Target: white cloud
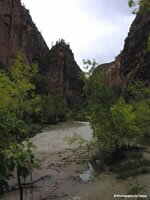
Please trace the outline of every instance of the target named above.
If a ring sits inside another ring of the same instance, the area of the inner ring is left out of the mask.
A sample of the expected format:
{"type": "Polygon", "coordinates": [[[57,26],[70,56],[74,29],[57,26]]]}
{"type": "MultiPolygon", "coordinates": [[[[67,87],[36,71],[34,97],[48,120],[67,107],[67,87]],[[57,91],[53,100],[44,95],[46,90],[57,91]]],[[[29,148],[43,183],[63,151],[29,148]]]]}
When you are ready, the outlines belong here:
{"type": "MultiPolygon", "coordinates": [[[[72,50],[74,52],[75,58],[77,62],[81,67],[82,63],[82,59],[90,58],[96,58],[100,62],[108,62],[114,59],[114,58],[120,51],[123,47],[123,43],[128,31],[130,25],[132,20],[133,20],[133,16],[128,13],[125,7],[125,11],[118,10],[117,6],[115,11],[115,5],[118,6],[117,1],[113,1],[113,11],[109,6],[107,10],[107,6],[106,2],[103,4],[104,1],[90,0],[42,0],[44,1],[36,0],[21,0],[30,11],[33,20],[42,34],[46,41],[48,46],[51,48],[51,44],[60,38],[62,38],[69,42],[72,50]],[[88,8],[88,2],[90,3],[88,8]],[[95,3],[98,2],[98,4],[95,3]]],[[[112,0],[108,1],[112,3],[112,0]]],[[[122,6],[122,4],[119,5],[122,6]]]]}

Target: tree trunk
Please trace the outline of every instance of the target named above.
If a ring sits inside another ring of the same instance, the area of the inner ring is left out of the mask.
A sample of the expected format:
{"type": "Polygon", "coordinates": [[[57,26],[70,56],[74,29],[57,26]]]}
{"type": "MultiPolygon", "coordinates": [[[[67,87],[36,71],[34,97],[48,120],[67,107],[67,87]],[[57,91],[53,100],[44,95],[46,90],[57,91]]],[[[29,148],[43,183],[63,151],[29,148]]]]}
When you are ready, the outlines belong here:
{"type": "Polygon", "coordinates": [[[17,177],[18,183],[20,194],[20,200],[23,200],[23,189],[21,183],[20,173],[20,169],[21,168],[17,167],[17,177]]]}

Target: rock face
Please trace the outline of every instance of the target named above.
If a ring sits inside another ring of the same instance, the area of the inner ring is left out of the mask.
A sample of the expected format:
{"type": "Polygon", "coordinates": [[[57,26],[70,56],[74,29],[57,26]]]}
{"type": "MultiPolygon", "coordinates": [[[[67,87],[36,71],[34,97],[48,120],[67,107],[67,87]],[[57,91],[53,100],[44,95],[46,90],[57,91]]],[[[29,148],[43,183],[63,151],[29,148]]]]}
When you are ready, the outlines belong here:
{"type": "Polygon", "coordinates": [[[59,43],[50,50],[47,46],[42,36],[38,30],[33,22],[28,10],[25,9],[21,4],[20,0],[0,0],[0,66],[8,69],[13,62],[16,57],[18,50],[23,52],[25,62],[28,64],[33,63],[31,62],[36,61],[39,67],[41,74],[48,78],[48,91],[53,92],[58,92],[63,95],[70,99],[74,99],[76,96],[76,100],[81,98],[81,93],[83,85],[81,81],[78,81],[78,74],[80,73],[80,69],[74,60],[74,57],[68,45],[59,43]]]}
{"type": "Polygon", "coordinates": [[[116,60],[110,63],[107,63],[99,65],[96,69],[96,71],[103,71],[106,75],[106,79],[109,84],[113,86],[114,89],[119,95],[121,92],[123,82],[121,78],[120,65],[120,55],[119,55],[114,59],[116,60]]]}
{"type": "Polygon", "coordinates": [[[24,8],[21,4],[20,0],[0,0],[0,65],[4,65],[7,69],[11,65],[16,57],[16,55],[18,51],[22,51],[24,55],[24,58],[26,63],[30,63],[34,60],[38,61],[38,64],[41,70],[45,71],[48,66],[48,58],[49,50],[45,42],[40,33],[33,22],[30,15],[29,16],[29,11],[24,8]]]}
{"type": "Polygon", "coordinates": [[[81,71],[78,66],[74,59],[74,56],[71,50],[69,45],[65,44],[65,43],[62,39],[59,43],[58,41],[55,46],[53,46],[49,53],[50,57],[50,62],[48,74],[48,85],[49,91],[60,92],[58,93],[63,94],[69,98],[67,99],[71,102],[77,102],[81,100],[81,96],[83,85],[83,81],[79,80],[79,76],[81,71]]]}
{"type": "Polygon", "coordinates": [[[118,90],[124,92],[126,89],[129,83],[135,80],[139,79],[145,81],[149,86],[150,82],[150,50],[148,50],[148,39],[150,43],[150,38],[150,27],[150,12],[145,12],[137,15],[131,26],[128,36],[125,40],[125,44],[123,50],[119,56],[117,56],[115,61],[110,63],[103,64],[99,66],[98,65],[98,69],[104,70],[106,73],[107,81],[118,90]]]}
{"type": "Polygon", "coordinates": [[[145,12],[141,14],[138,14],[132,24],[127,39],[126,37],[124,48],[121,54],[121,72],[124,79],[125,80],[124,85],[125,86],[133,80],[134,80],[138,79],[146,81],[149,85],[150,75],[150,50],[148,50],[148,39],[150,35],[150,12],[145,12]]]}

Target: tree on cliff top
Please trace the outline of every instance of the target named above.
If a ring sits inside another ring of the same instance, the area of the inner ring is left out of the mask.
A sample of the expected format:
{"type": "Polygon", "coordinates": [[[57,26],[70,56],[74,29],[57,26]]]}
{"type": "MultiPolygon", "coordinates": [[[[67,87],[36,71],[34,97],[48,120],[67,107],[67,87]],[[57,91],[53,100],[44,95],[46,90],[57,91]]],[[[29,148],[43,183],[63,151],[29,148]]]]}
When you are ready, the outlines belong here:
{"type": "Polygon", "coordinates": [[[134,7],[133,13],[135,14],[140,12],[149,11],[150,11],[150,1],[148,0],[129,0],[128,3],[129,7],[134,7]]]}

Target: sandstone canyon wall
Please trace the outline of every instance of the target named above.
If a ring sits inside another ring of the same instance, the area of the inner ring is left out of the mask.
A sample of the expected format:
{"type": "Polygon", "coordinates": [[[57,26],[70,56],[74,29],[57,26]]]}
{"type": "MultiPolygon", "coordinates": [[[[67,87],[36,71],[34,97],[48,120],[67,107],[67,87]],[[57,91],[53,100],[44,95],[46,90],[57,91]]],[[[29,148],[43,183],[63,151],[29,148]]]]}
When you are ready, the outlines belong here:
{"type": "Polygon", "coordinates": [[[80,73],[81,71],[75,61],[74,56],[71,50],[69,45],[67,44],[62,40],[52,47],[49,53],[50,57],[50,65],[48,73],[48,85],[49,91],[55,91],[65,95],[69,97],[68,100],[75,103],[75,101],[79,102],[82,100],[81,95],[82,93],[83,83],[79,78],[80,73]]]}
{"type": "Polygon", "coordinates": [[[127,37],[125,40],[124,48],[123,49],[119,56],[116,57],[115,61],[97,66],[99,70],[104,70],[106,73],[106,75],[108,82],[118,90],[118,88],[120,92],[124,92],[129,84],[133,81],[139,79],[139,80],[143,80],[148,85],[150,85],[150,51],[148,48],[148,41],[150,37],[150,12],[145,11],[144,13],[137,14],[136,18],[135,19],[132,24],[127,37]]]}
{"type": "MultiPolygon", "coordinates": [[[[22,6],[20,0],[0,0],[0,67],[4,67],[8,69],[16,57],[17,51],[23,51],[25,62],[28,63],[35,61],[37,62],[42,76],[46,77],[48,82],[46,91],[57,92],[67,97],[72,102],[82,100],[81,96],[83,85],[82,81],[77,80],[81,71],[79,67],[74,60],[74,56],[69,46],[62,41],[57,43],[50,51],[42,36],[33,22],[28,10],[22,6]]],[[[119,91],[124,90],[126,87],[132,80],[141,79],[145,81],[149,84],[150,76],[150,52],[147,47],[148,45],[148,40],[150,33],[150,12],[145,12],[141,14],[138,14],[132,24],[127,38],[126,38],[123,50],[119,56],[117,56],[114,62],[103,64],[98,67],[99,70],[105,70],[108,82],[119,91]]],[[[37,85],[41,85],[40,80],[37,85]]]]}
{"type": "Polygon", "coordinates": [[[28,10],[25,9],[21,4],[20,0],[0,0],[0,64],[6,67],[7,69],[11,65],[16,57],[16,55],[18,51],[22,51],[24,55],[24,58],[26,63],[30,63],[34,60],[37,60],[39,65],[40,69],[44,71],[48,66],[48,58],[49,50],[42,36],[38,30],[33,22],[28,10]]]}
{"type": "Polygon", "coordinates": [[[0,0],[0,66],[9,69],[10,65],[12,65],[18,51],[22,51],[23,53],[25,62],[29,64],[36,60],[39,67],[41,74],[47,78],[48,82],[48,91],[53,92],[58,92],[62,95],[66,96],[69,100],[73,99],[78,101],[81,100],[81,96],[83,84],[82,82],[78,80],[79,74],[81,70],[76,63],[72,52],[69,46],[64,43],[60,42],[50,50],[49,49],[42,36],[33,22],[28,10],[22,5],[20,0],[0,0]]]}
{"type": "Polygon", "coordinates": [[[121,58],[120,54],[114,59],[116,60],[112,62],[99,65],[96,69],[97,72],[102,71],[105,73],[107,82],[111,85],[112,85],[115,91],[119,94],[121,93],[123,81],[122,81],[120,69],[120,56],[121,58]]]}
{"type": "Polygon", "coordinates": [[[148,39],[150,36],[150,12],[146,11],[143,13],[138,14],[132,24],[127,39],[126,37],[124,48],[121,54],[121,70],[122,76],[124,77],[125,83],[123,84],[127,85],[133,80],[139,79],[145,81],[149,84],[150,78],[150,51],[148,48],[148,39]]]}

